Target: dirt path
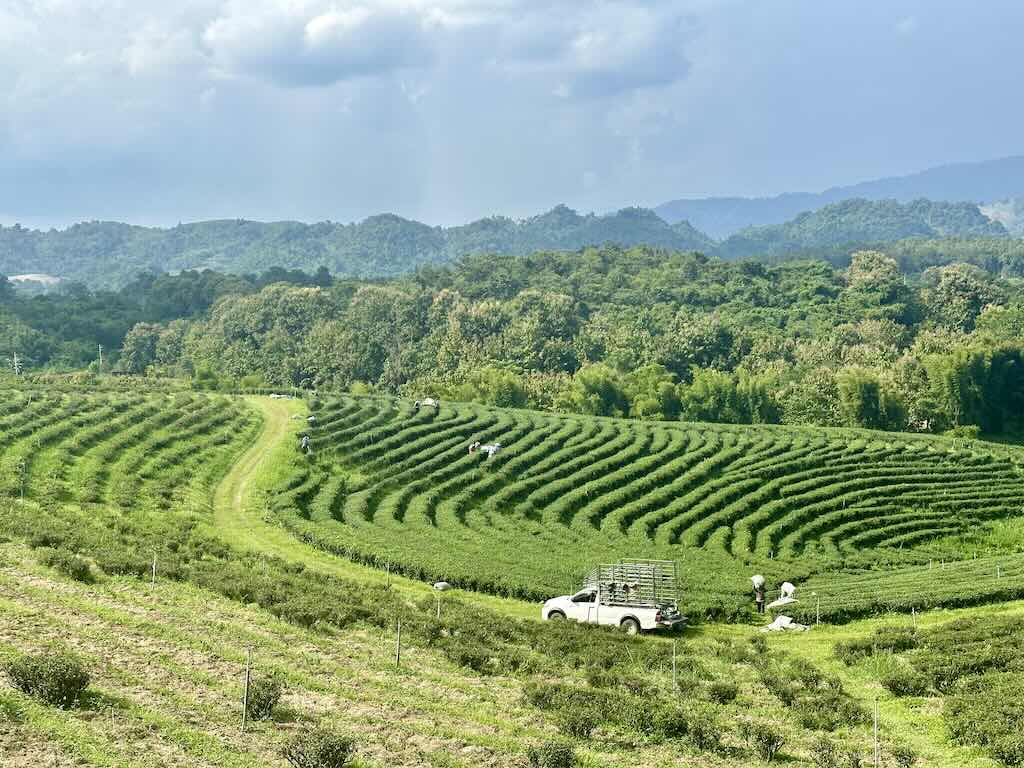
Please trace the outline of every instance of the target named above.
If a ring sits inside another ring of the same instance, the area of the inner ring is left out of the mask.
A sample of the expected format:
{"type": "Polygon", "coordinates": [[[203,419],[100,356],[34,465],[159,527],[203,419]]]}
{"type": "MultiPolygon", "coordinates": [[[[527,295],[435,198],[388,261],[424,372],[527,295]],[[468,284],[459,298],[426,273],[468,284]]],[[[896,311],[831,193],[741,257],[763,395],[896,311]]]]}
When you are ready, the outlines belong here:
{"type": "Polygon", "coordinates": [[[235,545],[245,549],[281,555],[280,546],[287,542],[278,540],[278,533],[290,541],[291,537],[284,531],[265,522],[258,505],[248,502],[248,491],[261,470],[273,460],[274,454],[292,431],[291,415],[303,413],[305,409],[301,402],[290,400],[275,400],[263,397],[248,397],[246,401],[260,413],[263,419],[263,429],[255,442],[229,471],[217,488],[214,495],[214,524],[219,533],[235,545]]]}
{"type": "MultiPolygon", "coordinates": [[[[264,506],[259,498],[260,482],[269,473],[278,472],[282,464],[286,465],[295,446],[292,438],[306,422],[291,419],[295,415],[305,415],[307,411],[304,402],[296,400],[281,400],[253,396],[246,398],[247,402],[262,415],[264,424],[260,435],[219,484],[214,495],[214,524],[217,534],[236,547],[278,557],[332,575],[362,581],[387,582],[417,597],[434,593],[429,585],[409,579],[388,575],[379,570],[363,566],[303,544],[280,526],[266,520],[264,506]]],[[[538,619],[539,605],[456,590],[452,592],[504,614],[525,618],[538,619]]]]}

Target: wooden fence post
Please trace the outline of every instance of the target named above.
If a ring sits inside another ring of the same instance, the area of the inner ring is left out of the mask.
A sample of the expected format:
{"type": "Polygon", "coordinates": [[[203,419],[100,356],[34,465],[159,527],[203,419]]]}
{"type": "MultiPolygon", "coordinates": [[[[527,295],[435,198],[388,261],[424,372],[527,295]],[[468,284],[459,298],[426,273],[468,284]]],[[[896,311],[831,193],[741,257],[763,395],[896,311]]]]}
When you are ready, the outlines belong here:
{"type": "Polygon", "coordinates": [[[878,699],[877,696],[874,701],[873,733],[874,743],[874,764],[875,768],[880,768],[879,726],[878,699]]]}
{"type": "Polygon", "coordinates": [[[252,653],[252,648],[247,648],[247,656],[244,682],[243,703],[243,707],[241,727],[241,731],[244,733],[246,727],[249,696],[249,692],[251,677],[252,653]]]}
{"type": "Polygon", "coordinates": [[[400,666],[401,654],[401,622],[399,618],[397,622],[395,658],[396,667],[400,666]]]}

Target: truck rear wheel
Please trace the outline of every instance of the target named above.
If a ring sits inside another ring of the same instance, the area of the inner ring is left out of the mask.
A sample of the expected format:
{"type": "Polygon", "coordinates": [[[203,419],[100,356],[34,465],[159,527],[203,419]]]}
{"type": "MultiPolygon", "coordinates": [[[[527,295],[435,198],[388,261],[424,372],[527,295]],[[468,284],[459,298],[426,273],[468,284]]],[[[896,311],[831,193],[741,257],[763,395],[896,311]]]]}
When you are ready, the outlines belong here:
{"type": "Polygon", "coordinates": [[[566,617],[564,613],[555,609],[548,614],[548,620],[557,621],[565,620],[566,617]]]}
{"type": "Polygon", "coordinates": [[[634,635],[639,633],[640,629],[640,624],[635,618],[627,617],[620,622],[620,628],[627,634],[634,635]]]}

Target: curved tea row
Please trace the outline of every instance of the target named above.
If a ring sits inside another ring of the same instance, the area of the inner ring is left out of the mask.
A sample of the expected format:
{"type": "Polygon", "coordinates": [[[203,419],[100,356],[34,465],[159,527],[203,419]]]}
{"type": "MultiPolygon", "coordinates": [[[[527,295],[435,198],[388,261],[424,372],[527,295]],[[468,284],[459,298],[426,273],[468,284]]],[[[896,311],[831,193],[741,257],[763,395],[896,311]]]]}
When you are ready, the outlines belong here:
{"type": "Polygon", "coordinates": [[[396,567],[415,576],[444,578],[478,589],[534,596],[559,588],[597,559],[624,556],[672,557],[693,565],[689,582],[714,588],[716,564],[732,563],[732,573],[783,563],[835,563],[884,554],[891,559],[920,559],[922,546],[968,532],[997,519],[1019,514],[1024,504],[1024,484],[1016,448],[919,436],[861,431],[642,422],[578,416],[559,416],[462,404],[418,408],[404,400],[352,396],[318,404],[311,442],[313,453],[275,503],[289,526],[308,540],[358,560],[396,567]],[[474,441],[502,444],[493,457],[467,450],[474,441]]]}
{"type": "Polygon", "coordinates": [[[209,487],[233,451],[227,449],[250,439],[259,425],[254,413],[238,400],[192,393],[140,395],[27,392],[6,392],[0,411],[0,494],[23,495],[46,503],[111,504],[127,511],[139,509],[199,508],[208,503],[209,487]]]}

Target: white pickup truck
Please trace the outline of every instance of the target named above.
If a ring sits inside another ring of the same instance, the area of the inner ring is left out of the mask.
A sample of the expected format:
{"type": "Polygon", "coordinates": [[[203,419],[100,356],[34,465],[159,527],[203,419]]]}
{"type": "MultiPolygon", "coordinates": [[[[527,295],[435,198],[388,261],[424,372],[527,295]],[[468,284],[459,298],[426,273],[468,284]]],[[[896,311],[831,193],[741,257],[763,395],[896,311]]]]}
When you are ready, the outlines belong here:
{"type": "Polygon", "coordinates": [[[585,579],[582,589],[574,594],[551,598],[544,603],[541,613],[543,620],[573,620],[582,623],[616,626],[633,635],[643,630],[662,630],[680,628],[686,621],[677,608],[676,567],[672,561],[624,560],[615,564],[598,566],[585,579]]]}
{"type": "Polygon", "coordinates": [[[654,605],[605,603],[597,601],[597,589],[583,589],[575,594],[552,598],[545,602],[542,611],[542,617],[546,620],[558,620],[571,619],[583,623],[617,626],[630,634],[635,634],[642,630],[675,629],[685,623],[685,619],[672,605],[660,606],[654,605]]]}

